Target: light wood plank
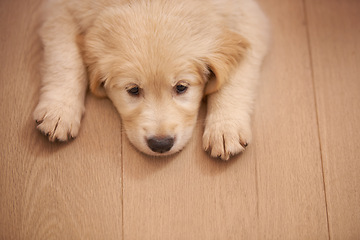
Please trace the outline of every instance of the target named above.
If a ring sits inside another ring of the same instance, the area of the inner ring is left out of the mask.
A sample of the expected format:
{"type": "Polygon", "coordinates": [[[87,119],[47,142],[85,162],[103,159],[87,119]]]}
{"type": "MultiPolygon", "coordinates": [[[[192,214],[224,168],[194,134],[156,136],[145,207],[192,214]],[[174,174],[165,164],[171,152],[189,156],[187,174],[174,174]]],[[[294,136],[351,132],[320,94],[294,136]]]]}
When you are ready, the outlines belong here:
{"type": "Polygon", "coordinates": [[[330,0],[313,0],[306,1],[309,20],[309,29],[314,72],[321,138],[322,155],[324,164],[325,179],[327,194],[328,210],[331,239],[360,239],[360,128],[360,23],[360,1],[346,0],[342,1],[330,0]]]}
{"type": "Polygon", "coordinates": [[[0,2],[1,19],[0,24],[0,79],[1,83],[0,92],[0,204],[0,239],[122,239],[121,156],[121,130],[120,121],[114,109],[108,100],[98,100],[90,96],[87,101],[87,110],[79,137],[69,144],[51,143],[35,129],[35,124],[32,118],[32,112],[38,100],[40,83],[39,66],[42,52],[41,45],[36,33],[39,22],[38,12],[40,1],[28,1],[12,0],[0,2]]]}
{"type": "Polygon", "coordinates": [[[259,212],[261,239],[328,239],[328,234],[325,201],[316,117],[316,110],[314,102],[314,92],[311,79],[310,60],[307,41],[303,1],[280,0],[275,2],[261,1],[268,12],[273,28],[273,44],[270,55],[264,67],[263,79],[259,94],[254,127],[256,141],[254,151],[257,161],[259,189],[259,212]]]}
{"type": "Polygon", "coordinates": [[[254,142],[245,153],[226,163],[211,159],[201,150],[201,139],[204,111],[200,113],[199,124],[190,143],[185,150],[175,156],[163,159],[150,158],[139,153],[125,140],[124,145],[124,237],[131,239],[328,239],[328,234],[325,201],[314,97],[312,84],[303,5],[302,1],[290,1],[280,0],[269,2],[264,0],[260,1],[273,23],[273,43],[272,50],[264,66],[261,86],[254,119],[254,142]]]}

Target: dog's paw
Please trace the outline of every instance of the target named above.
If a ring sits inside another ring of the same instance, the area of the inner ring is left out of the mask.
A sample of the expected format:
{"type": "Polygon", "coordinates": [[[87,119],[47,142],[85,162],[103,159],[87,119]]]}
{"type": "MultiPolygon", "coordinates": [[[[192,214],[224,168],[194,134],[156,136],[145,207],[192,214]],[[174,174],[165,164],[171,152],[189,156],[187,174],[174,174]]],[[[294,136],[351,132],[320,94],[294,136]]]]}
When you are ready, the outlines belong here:
{"type": "Polygon", "coordinates": [[[37,128],[48,137],[51,142],[56,140],[61,141],[66,141],[75,138],[78,134],[80,126],[80,122],[84,111],[84,107],[74,106],[65,105],[60,103],[43,103],[41,101],[34,111],[34,118],[37,124],[37,128]]]}
{"type": "Polygon", "coordinates": [[[210,156],[220,158],[223,160],[228,160],[232,156],[237,154],[243,152],[250,142],[251,140],[251,131],[250,126],[238,122],[232,121],[220,121],[216,122],[209,122],[206,124],[203,136],[203,148],[210,153],[210,156]]]}

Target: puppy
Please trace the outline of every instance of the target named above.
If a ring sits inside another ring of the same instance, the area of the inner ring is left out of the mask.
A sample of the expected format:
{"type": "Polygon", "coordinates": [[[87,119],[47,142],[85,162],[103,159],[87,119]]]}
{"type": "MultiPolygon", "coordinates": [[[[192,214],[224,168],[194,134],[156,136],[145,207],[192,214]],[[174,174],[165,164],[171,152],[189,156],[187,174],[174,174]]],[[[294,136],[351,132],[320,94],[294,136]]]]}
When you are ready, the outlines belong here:
{"type": "Polygon", "coordinates": [[[65,141],[78,135],[81,119],[84,112],[84,102],[87,86],[97,96],[110,98],[118,111],[130,142],[138,149],[146,154],[160,156],[176,153],[184,147],[190,138],[197,121],[198,110],[203,96],[207,98],[207,113],[203,138],[203,147],[212,156],[227,160],[231,156],[243,151],[251,140],[250,122],[256,86],[262,60],[267,51],[268,33],[267,20],[254,0],[57,0],[52,0],[45,8],[46,17],[40,32],[44,47],[44,56],[41,95],[34,114],[38,129],[48,136],[50,141],[65,141]]]}

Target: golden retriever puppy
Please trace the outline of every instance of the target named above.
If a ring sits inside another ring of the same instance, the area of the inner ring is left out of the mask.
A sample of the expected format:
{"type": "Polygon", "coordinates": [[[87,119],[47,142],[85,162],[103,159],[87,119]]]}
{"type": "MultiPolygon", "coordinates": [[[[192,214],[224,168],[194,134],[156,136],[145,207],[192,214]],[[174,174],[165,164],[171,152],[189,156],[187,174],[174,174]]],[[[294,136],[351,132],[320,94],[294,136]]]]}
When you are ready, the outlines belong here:
{"type": "Polygon", "coordinates": [[[250,123],[256,85],[259,76],[260,66],[267,49],[268,35],[267,21],[257,4],[252,0],[57,0],[49,2],[45,8],[46,16],[40,32],[44,47],[44,57],[41,94],[39,102],[34,112],[34,118],[38,124],[37,128],[47,135],[51,141],[57,140],[64,141],[77,136],[84,111],[84,100],[88,83],[92,92],[97,96],[110,98],[118,111],[130,142],[138,149],[146,154],[160,156],[172,154],[181,150],[191,137],[197,118],[198,111],[202,98],[206,95],[208,107],[203,138],[203,148],[213,156],[226,160],[231,156],[243,151],[251,140],[250,123]]]}

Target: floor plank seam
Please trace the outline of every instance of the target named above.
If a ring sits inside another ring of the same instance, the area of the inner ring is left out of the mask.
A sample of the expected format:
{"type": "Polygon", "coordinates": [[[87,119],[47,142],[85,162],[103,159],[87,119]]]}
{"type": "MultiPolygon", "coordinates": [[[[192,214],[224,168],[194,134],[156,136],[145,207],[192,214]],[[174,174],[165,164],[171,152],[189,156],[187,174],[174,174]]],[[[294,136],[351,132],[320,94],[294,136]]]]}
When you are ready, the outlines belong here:
{"type": "Polygon", "coordinates": [[[305,21],[308,50],[310,67],[311,77],[312,86],[313,90],[313,94],[315,107],[315,112],[317,128],[318,142],[319,140],[320,155],[323,185],[324,194],[325,206],[326,213],[327,227],[329,240],[331,240],[330,227],[328,208],[327,190],[326,186],[324,169],[323,150],[322,146],[320,129],[319,116],[317,98],[315,83],[313,60],[311,45],[310,33],[309,28],[309,20],[307,10],[307,0],[303,0],[303,8],[305,21]]]}
{"type": "Polygon", "coordinates": [[[121,146],[120,150],[121,158],[121,195],[121,216],[121,221],[122,230],[121,234],[122,236],[122,240],[124,240],[125,239],[124,234],[124,146],[123,142],[124,136],[123,131],[123,127],[122,122],[120,127],[121,137],[121,146]]]}
{"type": "MultiPolygon", "coordinates": [[[[260,221],[260,205],[259,182],[259,176],[260,178],[259,172],[259,168],[257,159],[255,156],[255,176],[256,198],[256,211],[257,221],[255,222],[259,223],[260,221]]],[[[258,226],[258,236],[260,236],[260,229],[258,226]]]]}

